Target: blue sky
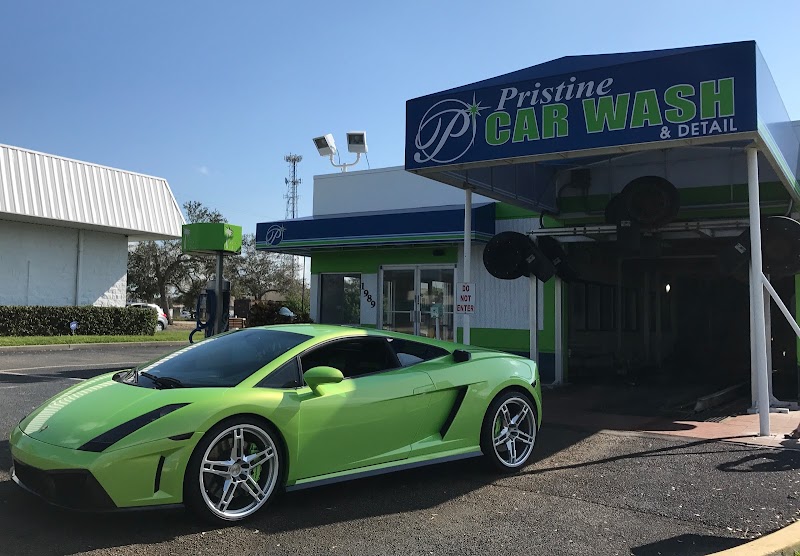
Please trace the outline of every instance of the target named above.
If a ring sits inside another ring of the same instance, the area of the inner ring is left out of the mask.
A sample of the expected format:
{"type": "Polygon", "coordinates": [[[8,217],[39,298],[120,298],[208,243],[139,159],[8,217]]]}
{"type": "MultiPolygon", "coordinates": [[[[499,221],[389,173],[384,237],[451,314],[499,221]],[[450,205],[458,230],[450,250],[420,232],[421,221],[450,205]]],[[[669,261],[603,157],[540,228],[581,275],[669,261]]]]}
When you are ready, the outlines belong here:
{"type": "Polygon", "coordinates": [[[800,76],[798,34],[800,3],[796,0],[757,2],[704,0],[653,2],[639,0],[547,2],[439,2],[408,0],[401,2],[290,2],[130,1],[86,0],[75,2],[29,0],[5,3],[0,24],[0,142],[167,178],[178,201],[197,200],[221,211],[230,221],[253,233],[257,222],[283,218],[287,153],[302,154],[300,215],[310,215],[313,175],[332,172],[329,162],[317,155],[310,138],[330,131],[343,146],[347,130],[367,130],[371,168],[402,165],[405,100],[512,71],[566,55],[644,50],[755,39],[768,63],[792,119],[800,119],[800,76]]]}

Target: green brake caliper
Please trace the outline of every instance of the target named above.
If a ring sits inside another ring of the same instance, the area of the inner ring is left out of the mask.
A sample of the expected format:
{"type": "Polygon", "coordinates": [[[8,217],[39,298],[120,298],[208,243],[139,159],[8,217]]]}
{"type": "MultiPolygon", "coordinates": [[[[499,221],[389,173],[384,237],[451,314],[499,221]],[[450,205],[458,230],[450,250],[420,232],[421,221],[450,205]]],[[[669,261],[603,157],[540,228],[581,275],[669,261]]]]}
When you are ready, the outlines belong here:
{"type": "MultiPolygon", "coordinates": [[[[254,480],[258,482],[260,478],[261,468],[261,464],[252,469],[251,475],[254,480]]],[[[255,443],[251,443],[248,451],[248,455],[253,455],[259,452],[258,447],[255,443]]]]}

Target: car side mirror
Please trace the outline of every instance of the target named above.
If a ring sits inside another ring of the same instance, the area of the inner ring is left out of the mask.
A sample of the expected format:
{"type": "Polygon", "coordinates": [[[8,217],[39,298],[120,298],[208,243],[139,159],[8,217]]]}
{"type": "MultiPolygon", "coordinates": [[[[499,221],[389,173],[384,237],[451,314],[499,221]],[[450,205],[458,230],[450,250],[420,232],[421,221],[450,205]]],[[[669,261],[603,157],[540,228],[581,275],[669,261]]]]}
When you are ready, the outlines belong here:
{"type": "Polygon", "coordinates": [[[327,366],[318,366],[310,369],[303,374],[303,377],[306,383],[316,394],[320,394],[318,389],[321,384],[335,384],[340,382],[345,378],[341,371],[335,368],[327,366]]]}

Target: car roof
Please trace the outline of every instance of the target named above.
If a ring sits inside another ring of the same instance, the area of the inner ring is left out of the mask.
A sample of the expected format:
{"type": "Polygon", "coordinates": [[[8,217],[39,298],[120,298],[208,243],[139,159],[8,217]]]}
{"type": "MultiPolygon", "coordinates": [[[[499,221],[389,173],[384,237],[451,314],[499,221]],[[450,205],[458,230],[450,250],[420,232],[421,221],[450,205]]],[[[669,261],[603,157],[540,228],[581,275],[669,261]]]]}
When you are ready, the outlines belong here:
{"type": "Polygon", "coordinates": [[[381,337],[403,339],[440,347],[451,351],[467,347],[456,343],[432,339],[421,336],[412,335],[383,330],[350,326],[319,324],[284,324],[264,326],[260,328],[305,334],[320,340],[325,340],[339,338],[372,336],[381,337]]]}

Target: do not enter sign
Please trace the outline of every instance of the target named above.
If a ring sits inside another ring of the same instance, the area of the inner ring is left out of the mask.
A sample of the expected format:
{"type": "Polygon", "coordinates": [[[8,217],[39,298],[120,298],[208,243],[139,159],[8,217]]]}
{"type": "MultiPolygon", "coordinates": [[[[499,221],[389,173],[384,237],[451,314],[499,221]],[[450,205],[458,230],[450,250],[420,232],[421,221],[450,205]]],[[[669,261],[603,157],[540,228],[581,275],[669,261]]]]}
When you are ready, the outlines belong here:
{"type": "Polygon", "coordinates": [[[456,314],[471,314],[475,313],[476,302],[475,289],[474,283],[456,283],[456,314]]]}

